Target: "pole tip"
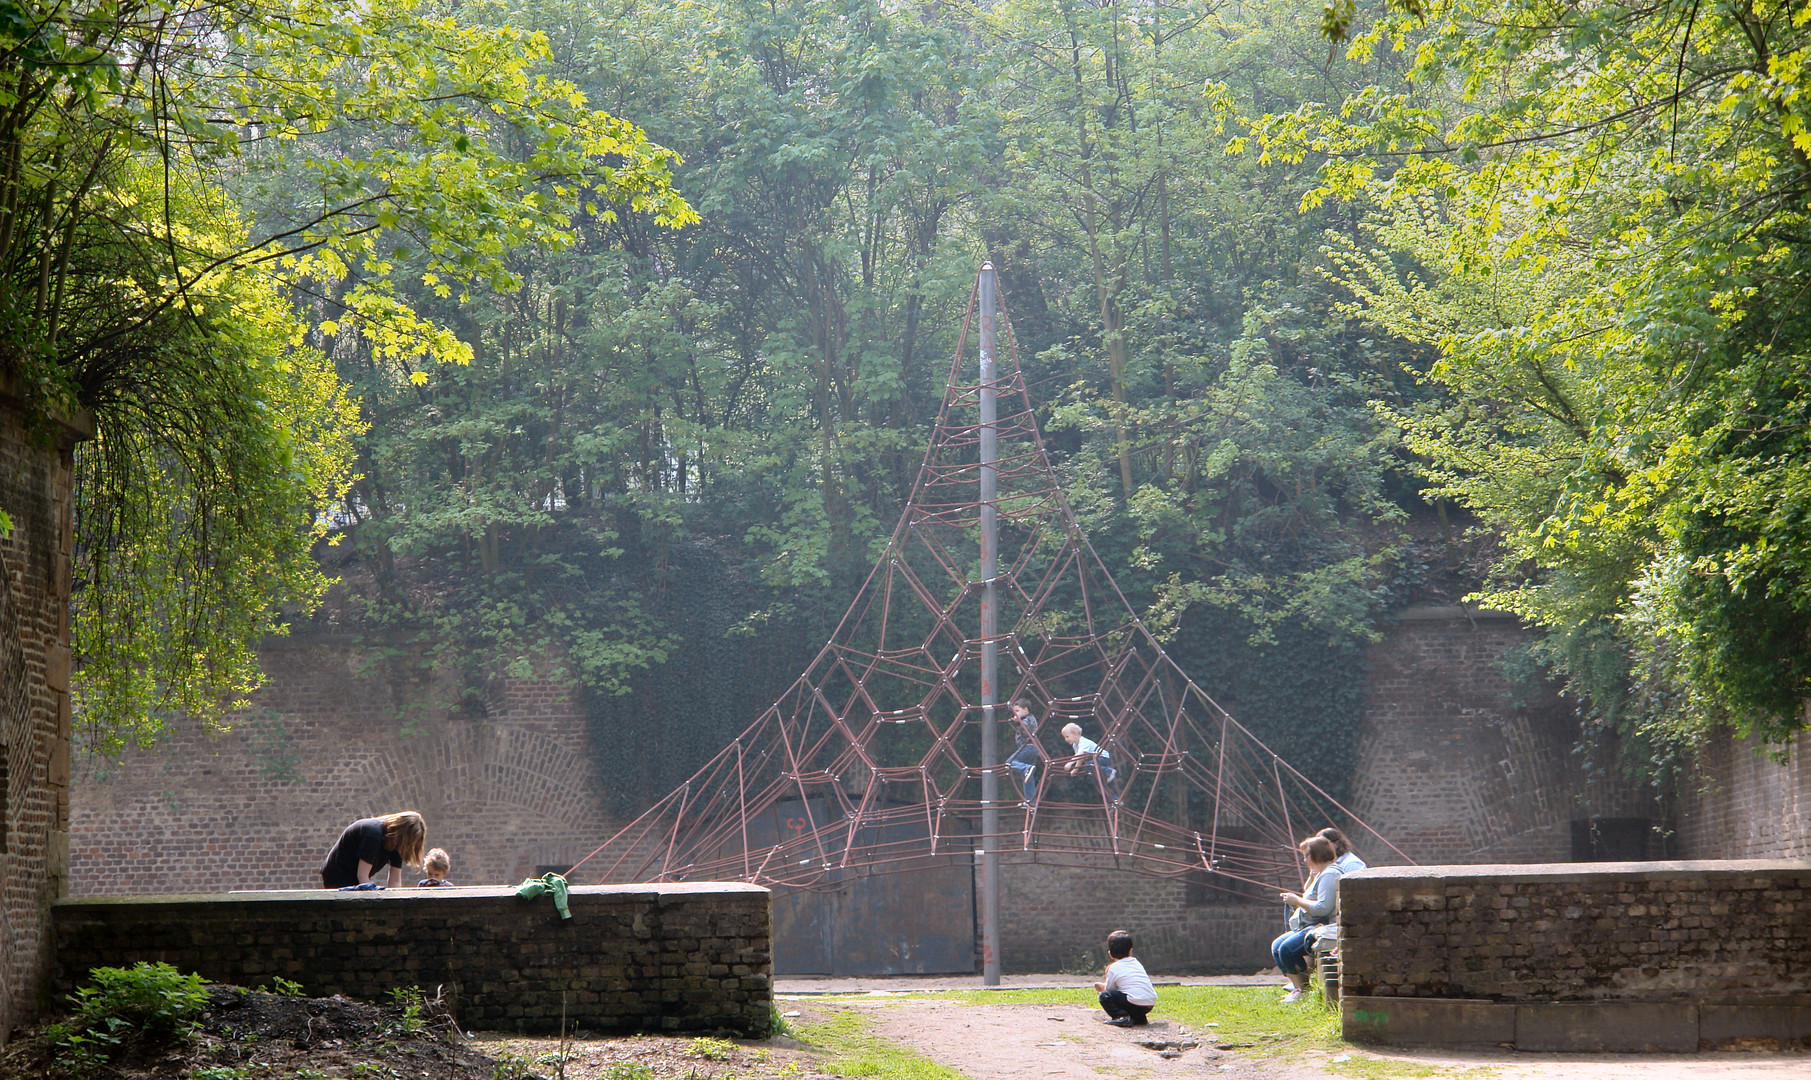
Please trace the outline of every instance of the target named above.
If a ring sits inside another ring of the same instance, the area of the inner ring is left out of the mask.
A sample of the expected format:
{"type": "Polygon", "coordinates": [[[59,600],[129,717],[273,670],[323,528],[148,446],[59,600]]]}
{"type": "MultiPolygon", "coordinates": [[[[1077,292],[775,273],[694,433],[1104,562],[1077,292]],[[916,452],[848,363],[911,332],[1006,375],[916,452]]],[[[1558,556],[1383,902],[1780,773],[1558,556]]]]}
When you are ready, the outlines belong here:
{"type": "Polygon", "coordinates": [[[991,261],[983,262],[981,269],[982,272],[991,272],[995,270],[995,268],[991,261]]]}

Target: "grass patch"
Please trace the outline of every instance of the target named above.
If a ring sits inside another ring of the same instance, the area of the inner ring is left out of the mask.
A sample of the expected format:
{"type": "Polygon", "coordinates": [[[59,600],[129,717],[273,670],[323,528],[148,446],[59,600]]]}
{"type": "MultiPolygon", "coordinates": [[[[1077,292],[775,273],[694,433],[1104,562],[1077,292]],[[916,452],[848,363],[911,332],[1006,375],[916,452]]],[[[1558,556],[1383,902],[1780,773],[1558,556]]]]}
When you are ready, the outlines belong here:
{"type": "MultiPolygon", "coordinates": [[[[1283,1005],[1281,987],[1217,986],[1167,986],[1159,989],[1159,1004],[1153,1016],[1184,1027],[1208,1043],[1230,1044],[1235,1055],[1270,1056],[1322,1053],[1345,1061],[1323,1060],[1329,1075],[1360,1080],[1419,1080],[1436,1076],[1446,1080],[1487,1080],[1496,1073],[1489,1065],[1458,1069],[1378,1056],[1341,1040],[1339,1011],[1325,1008],[1317,993],[1296,1005],[1283,1005]]],[[[964,1080],[961,1074],[869,1034],[866,1019],[858,1012],[846,1011],[826,1022],[802,1027],[805,1039],[837,1056],[826,1069],[835,1075],[893,1080],[964,1080]]],[[[899,995],[905,997],[980,1005],[1037,1004],[1095,1004],[1095,994],[1084,990],[1041,989],[965,991],[899,995]]],[[[1096,1067],[1103,1075],[1117,1070],[1096,1067]]]]}
{"type": "Polygon", "coordinates": [[[1436,1066],[1417,1062],[1377,1057],[1353,1055],[1349,1060],[1341,1062],[1329,1062],[1327,1068],[1339,1076],[1367,1080],[1415,1080],[1437,1077],[1441,1080],[1484,1080],[1495,1075],[1495,1070],[1487,1065],[1456,1069],[1449,1066],[1436,1066]]]}
{"type": "Polygon", "coordinates": [[[831,1053],[833,1057],[821,1067],[836,1076],[878,1078],[882,1080],[967,1080],[964,1074],[939,1064],[916,1052],[875,1036],[870,1031],[868,1018],[856,1012],[839,1010],[822,1022],[793,1025],[800,1038],[814,1046],[831,1053]]]}

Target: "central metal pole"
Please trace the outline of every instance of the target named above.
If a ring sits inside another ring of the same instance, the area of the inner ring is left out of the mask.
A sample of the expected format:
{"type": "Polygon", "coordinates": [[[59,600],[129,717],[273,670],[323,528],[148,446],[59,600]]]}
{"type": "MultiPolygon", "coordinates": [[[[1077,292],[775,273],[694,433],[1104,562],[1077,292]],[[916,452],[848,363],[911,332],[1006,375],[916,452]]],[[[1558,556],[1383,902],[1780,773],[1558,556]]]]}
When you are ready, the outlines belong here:
{"type": "Polygon", "coordinates": [[[999,703],[998,660],[998,599],[995,587],[998,570],[997,525],[997,450],[995,372],[997,286],[994,265],[984,262],[978,279],[979,341],[980,474],[979,479],[980,518],[981,638],[982,763],[986,770],[982,777],[983,833],[982,918],[984,985],[997,986],[1000,982],[998,841],[999,825],[999,779],[994,770],[1000,764],[997,707],[999,703]]]}

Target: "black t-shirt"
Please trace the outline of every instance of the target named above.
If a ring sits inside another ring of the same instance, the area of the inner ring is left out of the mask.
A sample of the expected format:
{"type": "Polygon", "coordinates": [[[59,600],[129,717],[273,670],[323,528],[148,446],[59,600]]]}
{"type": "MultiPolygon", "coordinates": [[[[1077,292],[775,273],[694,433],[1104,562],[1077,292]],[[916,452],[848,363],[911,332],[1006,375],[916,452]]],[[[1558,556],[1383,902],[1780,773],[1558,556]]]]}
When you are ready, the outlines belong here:
{"type": "Polygon", "coordinates": [[[1028,712],[1022,720],[1012,715],[1013,725],[1013,731],[1018,749],[1038,743],[1036,736],[1040,722],[1036,714],[1028,712]]]}
{"type": "Polygon", "coordinates": [[[324,887],[335,888],[358,884],[358,865],[361,861],[371,863],[371,873],[374,878],[378,870],[392,864],[402,868],[403,862],[399,852],[384,849],[384,821],[380,818],[366,818],[354,822],[345,828],[322,864],[321,871],[324,887]]]}

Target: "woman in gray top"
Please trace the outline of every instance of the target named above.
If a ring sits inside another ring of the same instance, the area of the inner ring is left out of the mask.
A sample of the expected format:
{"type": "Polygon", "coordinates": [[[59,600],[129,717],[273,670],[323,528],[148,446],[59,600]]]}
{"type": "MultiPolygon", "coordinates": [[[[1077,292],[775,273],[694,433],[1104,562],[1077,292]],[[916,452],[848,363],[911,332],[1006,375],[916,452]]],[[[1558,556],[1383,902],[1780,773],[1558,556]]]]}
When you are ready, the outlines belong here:
{"type": "Polygon", "coordinates": [[[1341,872],[1334,865],[1337,857],[1332,843],[1320,835],[1300,841],[1298,848],[1305,858],[1310,875],[1301,893],[1283,891],[1278,895],[1290,909],[1287,931],[1272,942],[1272,955],[1277,967],[1289,980],[1292,988],[1285,994],[1284,1003],[1298,1002],[1307,989],[1308,971],[1307,958],[1311,945],[1310,935],[1315,928],[1330,921],[1334,914],[1337,901],[1337,885],[1341,872]]]}

